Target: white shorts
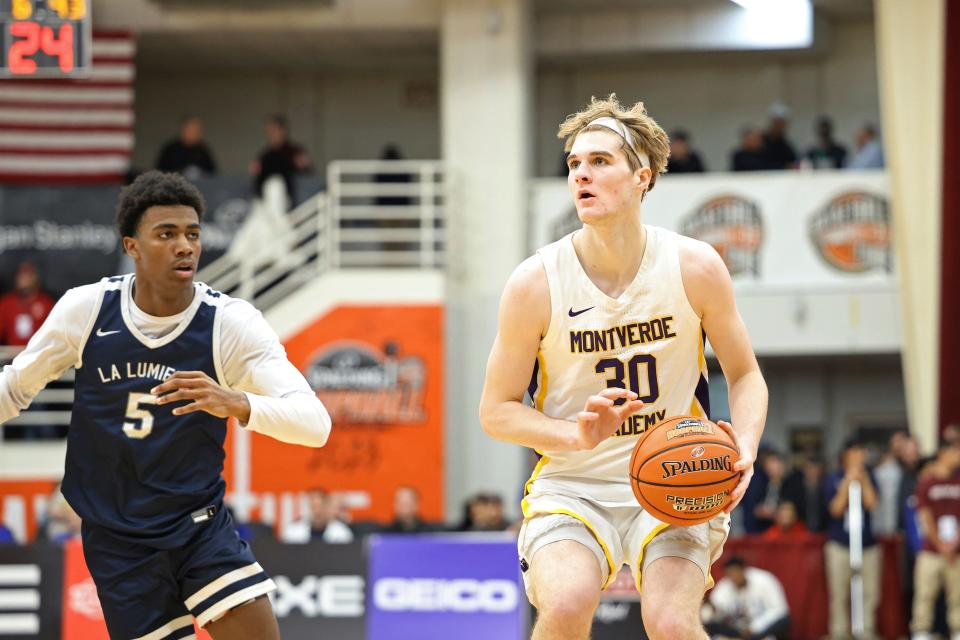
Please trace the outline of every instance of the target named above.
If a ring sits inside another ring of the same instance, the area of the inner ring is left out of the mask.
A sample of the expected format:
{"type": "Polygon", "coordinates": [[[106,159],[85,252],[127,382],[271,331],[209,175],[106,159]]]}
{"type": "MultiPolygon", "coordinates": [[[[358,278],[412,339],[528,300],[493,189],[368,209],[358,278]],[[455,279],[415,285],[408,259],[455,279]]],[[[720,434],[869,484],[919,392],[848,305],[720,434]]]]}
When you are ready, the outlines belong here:
{"type": "Polygon", "coordinates": [[[519,534],[518,547],[527,594],[531,596],[528,575],[538,550],[549,544],[563,540],[573,540],[590,549],[596,555],[601,571],[603,589],[613,580],[624,563],[630,566],[639,591],[642,572],[654,560],[664,557],[681,557],[693,561],[703,572],[706,586],[711,586],[710,567],[720,556],[730,528],[730,517],[722,513],[706,523],[685,527],[665,524],[652,516],[637,504],[605,508],[585,498],[559,494],[531,493],[525,500],[525,519],[519,534]]]}

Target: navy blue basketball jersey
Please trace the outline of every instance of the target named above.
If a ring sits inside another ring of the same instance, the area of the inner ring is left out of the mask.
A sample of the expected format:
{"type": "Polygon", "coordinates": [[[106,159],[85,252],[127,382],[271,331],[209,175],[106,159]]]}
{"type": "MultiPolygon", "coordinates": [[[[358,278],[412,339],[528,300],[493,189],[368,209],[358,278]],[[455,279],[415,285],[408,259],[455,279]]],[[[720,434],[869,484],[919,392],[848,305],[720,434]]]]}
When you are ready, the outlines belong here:
{"type": "Polygon", "coordinates": [[[183,544],[195,530],[195,523],[204,520],[220,507],[225,487],[222,474],[226,420],[199,411],[180,416],[172,415],[172,409],[187,402],[159,406],[150,390],[178,371],[202,371],[223,385],[219,362],[220,294],[198,284],[194,299],[178,326],[167,335],[153,339],[140,333],[130,317],[132,275],[106,279],[83,349],[81,363],[76,372],[75,395],[62,489],[63,494],[85,523],[102,526],[121,536],[150,543],[158,548],[170,548],[183,544]]]}

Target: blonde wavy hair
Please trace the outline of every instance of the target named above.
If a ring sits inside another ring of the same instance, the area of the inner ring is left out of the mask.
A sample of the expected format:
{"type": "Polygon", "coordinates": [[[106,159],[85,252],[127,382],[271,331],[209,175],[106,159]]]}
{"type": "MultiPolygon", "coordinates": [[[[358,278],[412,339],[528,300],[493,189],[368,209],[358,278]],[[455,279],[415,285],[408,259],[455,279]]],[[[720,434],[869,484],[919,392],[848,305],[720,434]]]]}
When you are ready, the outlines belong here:
{"type": "MultiPolygon", "coordinates": [[[[606,99],[599,99],[594,96],[584,110],[570,115],[561,123],[557,136],[565,140],[564,151],[569,153],[577,136],[584,131],[611,131],[608,127],[588,124],[599,117],[611,117],[619,121],[630,130],[638,147],[648,155],[652,176],[649,184],[648,191],[653,189],[658,176],[666,172],[667,163],[670,153],[669,139],[666,133],[646,111],[643,102],[637,102],[627,110],[621,105],[615,93],[611,93],[606,99]]],[[[624,139],[620,145],[633,172],[641,167],[640,160],[624,139]]]]}

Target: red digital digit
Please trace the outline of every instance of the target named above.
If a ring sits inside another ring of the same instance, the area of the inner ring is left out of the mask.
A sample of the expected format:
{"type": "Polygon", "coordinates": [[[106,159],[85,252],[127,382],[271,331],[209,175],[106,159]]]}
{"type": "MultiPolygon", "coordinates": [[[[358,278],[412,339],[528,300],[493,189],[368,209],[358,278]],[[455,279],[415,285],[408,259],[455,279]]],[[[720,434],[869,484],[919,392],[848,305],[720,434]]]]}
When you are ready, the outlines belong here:
{"type": "Polygon", "coordinates": [[[9,68],[11,73],[25,75],[35,73],[37,66],[36,62],[28,57],[39,51],[41,28],[39,23],[30,21],[14,22],[10,27],[10,33],[13,38],[23,38],[13,42],[9,49],[9,68]]]}
{"type": "Polygon", "coordinates": [[[42,51],[48,55],[57,57],[60,69],[65,73],[71,72],[74,67],[74,42],[73,25],[68,23],[60,26],[59,35],[55,37],[53,27],[43,27],[40,38],[40,47],[42,51]]]}

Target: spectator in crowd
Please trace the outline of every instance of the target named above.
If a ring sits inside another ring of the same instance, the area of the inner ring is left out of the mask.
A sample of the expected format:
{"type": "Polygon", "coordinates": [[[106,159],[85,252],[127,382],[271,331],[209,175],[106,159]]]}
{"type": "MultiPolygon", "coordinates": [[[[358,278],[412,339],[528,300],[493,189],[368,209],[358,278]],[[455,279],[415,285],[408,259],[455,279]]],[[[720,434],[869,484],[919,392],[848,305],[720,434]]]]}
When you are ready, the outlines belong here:
{"type": "Polygon", "coordinates": [[[773,525],[761,534],[761,538],[769,540],[802,539],[809,537],[810,533],[804,524],[799,519],[796,505],[791,501],[787,500],[783,500],[778,505],[775,513],[773,525]]]}
{"type": "Polygon", "coordinates": [[[419,491],[411,486],[402,485],[396,489],[394,497],[394,517],[391,523],[384,528],[383,532],[402,533],[415,533],[436,531],[437,527],[424,521],[420,515],[420,498],[419,491]]]}
{"type": "Polygon", "coordinates": [[[348,543],[354,541],[354,535],[349,525],[340,519],[341,503],[339,496],[319,487],[308,490],[308,514],[300,520],[288,524],[284,528],[280,536],[281,541],[287,543],[305,543],[315,540],[321,540],[326,543],[337,544],[348,543]]]}
{"type": "Polygon", "coordinates": [[[2,523],[0,523],[0,545],[9,544],[15,544],[16,541],[11,530],[2,523]]]}
{"type": "Polygon", "coordinates": [[[772,573],[755,567],[748,567],[742,558],[732,557],[725,563],[725,575],[710,593],[708,603],[705,627],[712,638],[722,637],[748,640],[766,640],[772,638],[783,640],[789,637],[790,622],[789,609],[781,583],[772,573]]]}
{"type": "Polygon", "coordinates": [[[41,289],[38,271],[34,264],[25,260],[19,264],[15,273],[13,290],[0,297],[0,344],[14,346],[25,346],[30,339],[43,323],[53,306],[53,300],[41,289]]]}
{"type": "Polygon", "coordinates": [[[81,534],[81,519],[64,498],[58,486],[51,495],[48,505],[45,519],[41,526],[41,534],[50,542],[61,544],[75,538],[79,538],[81,534]]]}
{"type": "Polygon", "coordinates": [[[825,530],[827,519],[827,508],[823,493],[823,482],[825,471],[825,466],[821,458],[812,454],[803,455],[801,466],[792,472],[785,483],[785,490],[786,498],[792,501],[796,507],[798,518],[809,532],[821,532],[825,530]]]}
{"type": "Polygon", "coordinates": [[[767,129],[763,135],[763,153],[766,159],[767,168],[773,170],[793,169],[797,167],[797,154],[793,146],[786,137],[786,131],[788,126],[790,113],[789,108],[780,103],[775,103],[770,108],[770,117],[767,129]]]}
{"type": "Polygon", "coordinates": [[[675,130],[670,137],[670,154],[667,168],[669,173],[689,173],[704,172],[705,168],[700,156],[690,145],[688,132],[681,130],[675,130]]]}
{"type": "Polygon", "coordinates": [[[885,165],[882,145],[876,128],[870,124],[864,124],[856,134],[856,152],[848,165],[848,169],[868,169],[883,168],[885,165]]]}
{"type": "Polygon", "coordinates": [[[837,143],[833,138],[833,122],[828,116],[822,115],[816,119],[815,126],[817,141],[806,153],[806,157],[813,169],[838,169],[844,166],[847,151],[845,147],[837,143]]]}
{"type": "Polygon", "coordinates": [[[954,423],[950,423],[945,426],[942,433],[941,439],[947,442],[955,444],[960,444],[960,424],[954,423]]]}
{"type": "Polygon", "coordinates": [[[878,503],[873,515],[873,530],[876,535],[891,535],[899,531],[900,515],[902,508],[900,490],[903,480],[904,472],[901,460],[901,452],[910,435],[904,430],[898,430],[892,434],[889,440],[887,449],[884,453],[881,461],[873,468],[873,475],[877,483],[878,503]]]}
{"type": "Polygon", "coordinates": [[[861,485],[861,540],[863,551],[862,565],[864,612],[864,629],[866,638],[876,638],[876,610],[879,599],[880,577],[880,556],[872,530],[871,515],[877,504],[875,483],[866,467],[866,452],[864,447],[857,439],[850,439],[844,445],[840,459],[840,468],[825,478],[825,496],[828,501],[829,520],[828,525],[828,540],[825,547],[825,557],[829,599],[829,631],[831,640],[844,639],[850,637],[849,604],[851,572],[849,544],[848,515],[850,487],[855,480],[861,485]]]}
{"type": "Polygon", "coordinates": [[[178,137],[167,142],[161,150],[156,163],[156,169],[167,172],[178,172],[191,180],[216,174],[216,164],[209,148],[203,138],[203,122],[197,115],[189,115],[182,118],[178,137]]]}
{"type": "Polygon", "coordinates": [[[457,530],[464,531],[506,531],[510,524],[504,519],[503,501],[499,495],[486,493],[479,493],[469,499],[465,506],[464,520],[457,530]]]}
{"type": "Polygon", "coordinates": [[[740,134],[740,146],[731,154],[730,171],[763,171],[770,168],[764,150],[763,134],[761,130],[749,125],[742,128],[740,134]]]}
{"type": "Polygon", "coordinates": [[[280,175],[285,183],[290,206],[294,205],[296,201],[295,174],[309,171],[313,165],[303,146],[290,141],[287,119],[283,115],[275,114],[267,118],[265,125],[265,134],[268,144],[260,153],[257,159],[250,164],[250,171],[255,181],[255,193],[262,197],[265,180],[274,175],[280,175]]]}
{"type": "Polygon", "coordinates": [[[952,640],[960,640],[960,445],[943,441],[928,474],[917,484],[916,493],[919,518],[924,538],[923,545],[916,561],[914,582],[915,588],[911,626],[913,640],[931,640],[936,600],[941,589],[945,590],[947,605],[947,617],[952,640]]]}
{"type": "Polygon", "coordinates": [[[768,450],[761,457],[758,464],[759,470],[751,483],[743,500],[744,514],[744,527],[747,533],[761,533],[769,528],[773,523],[777,507],[782,498],[790,499],[795,505],[799,497],[787,484],[787,468],[784,459],[777,451],[768,450]]]}

